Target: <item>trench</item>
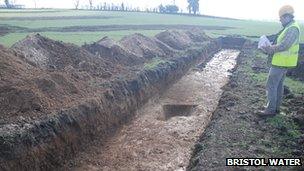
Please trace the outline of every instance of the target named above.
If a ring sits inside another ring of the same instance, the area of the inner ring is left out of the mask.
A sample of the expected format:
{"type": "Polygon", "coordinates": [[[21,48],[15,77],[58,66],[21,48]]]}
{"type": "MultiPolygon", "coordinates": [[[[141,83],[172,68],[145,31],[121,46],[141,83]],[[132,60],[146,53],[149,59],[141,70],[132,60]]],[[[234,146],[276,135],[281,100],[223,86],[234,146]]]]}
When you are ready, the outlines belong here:
{"type": "Polygon", "coordinates": [[[136,112],[135,118],[128,124],[123,126],[119,132],[101,145],[97,145],[80,154],[71,161],[67,170],[186,170],[191,155],[192,149],[199,137],[207,126],[209,122],[213,112],[216,108],[219,100],[223,91],[221,89],[229,80],[230,71],[236,64],[236,59],[240,52],[237,50],[224,49],[217,53],[213,57],[203,68],[199,65],[190,69],[187,74],[163,93],[160,97],[152,99],[136,112]]]}

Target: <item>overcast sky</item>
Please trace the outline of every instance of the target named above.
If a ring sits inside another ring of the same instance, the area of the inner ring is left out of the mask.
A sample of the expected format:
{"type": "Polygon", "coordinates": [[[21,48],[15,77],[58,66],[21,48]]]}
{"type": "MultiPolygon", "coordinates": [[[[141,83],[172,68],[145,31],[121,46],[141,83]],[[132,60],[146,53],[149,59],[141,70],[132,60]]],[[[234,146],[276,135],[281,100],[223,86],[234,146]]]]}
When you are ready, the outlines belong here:
{"type": "MultiPolygon", "coordinates": [[[[304,20],[304,0],[200,0],[200,14],[219,16],[246,19],[274,20],[278,19],[278,9],[283,5],[288,4],[292,5],[295,9],[296,13],[295,15],[297,20],[304,20]]],[[[24,4],[27,8],[31,8],[35,6],[33,1],[37,1],[36,2],[37,7],[54,8],[74,8],[73,4],[73,0],[10,0],[19,4],[24,4]]],[[[175,1],[173,0],[93,0],[94,4],[101,4],[105,2],[110,3],[119,4],[122,2],[130,6],[136,7],[138,6],[144,9],[145,8],[156,7],[160,4],[171,4],[175,1]]],[[[187,0],[175,0],[176,6],[178,6],[186,12],[187,0]]],[[[88,5],[88,0],[80,0],[81,2],[80,6],[88,5]]],[[[3,4],[4,1],[5,0],[0,0],[3,4]]]]}

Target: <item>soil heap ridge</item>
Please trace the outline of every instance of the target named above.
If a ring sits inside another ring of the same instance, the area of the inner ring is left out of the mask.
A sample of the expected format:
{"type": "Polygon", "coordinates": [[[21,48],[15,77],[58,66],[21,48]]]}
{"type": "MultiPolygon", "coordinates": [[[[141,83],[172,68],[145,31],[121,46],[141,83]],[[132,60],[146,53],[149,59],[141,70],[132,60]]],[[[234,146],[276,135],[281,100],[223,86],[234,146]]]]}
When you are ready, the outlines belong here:
{"type": "Polygon", "coordinates": [[[193,29],[188,31],[174,30],[168,30],[160,33],[155,36],[157,39],[166,44],[172,48],[178,50],[184,50],[196,44],[197,43],[202,43],[202,42],[211,40],[211,38],[207,36],[204,32],[199,29],[193,29]]]}
{"type": "Polygon", "coordinates": [[[86,44],[82,47],[84,48],[93,54],[97,55],[110,61],[114,63],[116,63],[127,66],[131,66],[140,64],[144,63],[145,59],[143,57],[137,56],[132,52],[121,45],[121,44],[106,36],[107,37],[104,37],[100,40],[91,44],[86,44]]]}
{"type": "Polygon", "coordinates": [[[43,69],[60,70],[70,67],[74,68],[80,71],[87,71],[90,75],[95,76],[107,77],[109,74],[114,68],[113,64],[107,61],[102,58],[98,58],[86,50],[77,46],[73,44],[57,41],[44,37],[39,34],[30,34],[24,39],[18,42],[12,46],[12,49],[23,55],[26,60],[30,63],[43,69]]]}
{"type": "Polygon", "coordinates": [[[173,56],[174,54],[174,50],[167,45],[153,37],[151,38],[150,38],[138,33],[134,33],[136,34],[129,35],[122,38],[119,42],[121,44],[127,49],[129,50],[137,56],[142,57],[146,59],[151,59],[155,57],[166,57],[173,56]]]}
{"type": "Polygon", "coordinates": [[[0,116],[0,123],[6,123],[23,121],[32,119],[52,113],[52,111],[59,110],[71,106],[80,102],[89,95],[92,96],[93,89],[87,85],[87,81],[89,81],[90,77],[86,76],[86,80],[83,80],[79,77],[75,77],[81,75],[76,71],[72,72],[60,71],[55,70],[50,72],[29,64],[23,57],[17,56],[20,53],[13,50],[4,48],[0,48],[0,110],[2,113],[0,116]]]}

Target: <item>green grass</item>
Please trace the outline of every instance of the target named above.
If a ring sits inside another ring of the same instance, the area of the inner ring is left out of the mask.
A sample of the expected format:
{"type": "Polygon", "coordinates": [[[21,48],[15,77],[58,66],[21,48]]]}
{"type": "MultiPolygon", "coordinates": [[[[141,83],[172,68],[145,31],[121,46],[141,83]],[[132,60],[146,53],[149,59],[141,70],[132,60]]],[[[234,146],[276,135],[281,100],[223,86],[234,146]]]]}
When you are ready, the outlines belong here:
{"type": "MultiPolygon", "coordinates": [[[[285,85],[293,92],[291,93],[298,94],[304,94],[304,86],[303,82],[295,80],[289,77],[286,77],[285,82],[284,80],[284,85],[285,85]]],[[[267,73],[251,73],[252,79],[256,81],[260,84],[266,84],[266,82],[268,75],[267,73]]]]}
{"type": "Polygon", "coordinates": [[[284,138],[286,138],[286,140],[292,139],[296,139],[300,137],[301,136],[301,132],[299,131],[299,127],[298,125],[294,123],[294,121],[287,116],[283,115],[278,115],[272,118],[267,119],[267,121],[269,124],[282,132],[284,138]]]}
{"type": "MultiPolygon", "coordinates": [[[[120,40],[123,36],[133,34],[139,32],[145,35],[146,36],[151,37],[162,31],[162,30],[132,30],[125,30],[123,31],[119,31],[99,32],[42,32],[41,35],[46,36],[52,39],[56,40],[60,40],[60,41],[72,43],[80,46],[84,44],[85,43],[91,43],[100,39],[105,36],[109,36],[111,38],[115,40],[120,40]]],[[[26,37],[29,33],[13,33],[0,37],[0,44],[3,44],[8,47],[12,46],[13,44],[22,39],[26,37]]]]}
{"type": "MultiPolygon", "coordinates": [[[[236,20],[202,17],[197,17],[181,15],[175,15],[135,12],[119,12],[101,11],[71,10],[58,10],[54,9],[36,10],[10,10],[0,9],[0,25],[5,25],[22,27],[30,29],[35,29],[49,27],[57,27],[57,28],[73,26],[87,26],[110,25],[159,25],[163,24],[168,25],[187,25],[210,26],[219,26],[232,27],[231,29],[223,30],[207,30],[205,31],[213,37],[217,37],[221,35],[229,35],[234,34],[250,36],[259,36],[265,34],[272,34],[278,32],[281,26],[278,22],[267,22],[248,20],[236,20]],[[77,19],[55,20],[34,20],[28,19],[18,20],[8,19],[11,17],[55,17],[58,16],[94,16],[111,17],[113,18],[101,19],[77,19]]],[[[125,35],[137,32],[152,36],[162,30],[158,30],[151,31],[147,30],[114,31],[104,32],[97,31],[95,32],[66,33],[58,32],[45,32],[43,34],[55,39],[75,43],[80,45],[87,42],[95,41],[97,36],[98,38],[107,35],[115,39],[119,39],[125,35]]],[[[12,33],[11,35],[7,35],[3,37],[0,37],[0,43],[9,46],[21,39],[28,33],[12,33]]],[[[304,42],[304,36],[302,36],[300,41],[304,42]]],[[[302,25],[303,30],[304,30],[304,26],[302,25]]]]}

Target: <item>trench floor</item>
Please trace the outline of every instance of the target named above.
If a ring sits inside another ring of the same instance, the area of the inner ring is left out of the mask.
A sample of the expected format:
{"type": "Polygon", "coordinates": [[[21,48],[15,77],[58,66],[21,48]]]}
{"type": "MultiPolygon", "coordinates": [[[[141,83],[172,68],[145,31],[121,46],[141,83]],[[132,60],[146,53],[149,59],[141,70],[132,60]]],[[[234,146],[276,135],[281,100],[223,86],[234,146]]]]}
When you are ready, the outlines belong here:
{"type": "Polygon", "coordinates": [[[197,67],[193,68],[182,78],[157,99],[153,99],[140,109],[138,110],[135,118],[130,124],[126,125],[114,136],[110,138],[101,146],[92,147],[92,149],[82,153],[73,160],[73,167],[69,167],[69,170],[92,170],[90,171],[101,170],[109,171],[116,170],[186,170],[191,155],[192,149],[209,122],[212,114],[216,108],[222,93],[221,88],[228,82],[230,71],[236,64],[236,59],[240,52],[236,50],[222,50],[216,54],[205,66],[203,69],[197,67]]]}

